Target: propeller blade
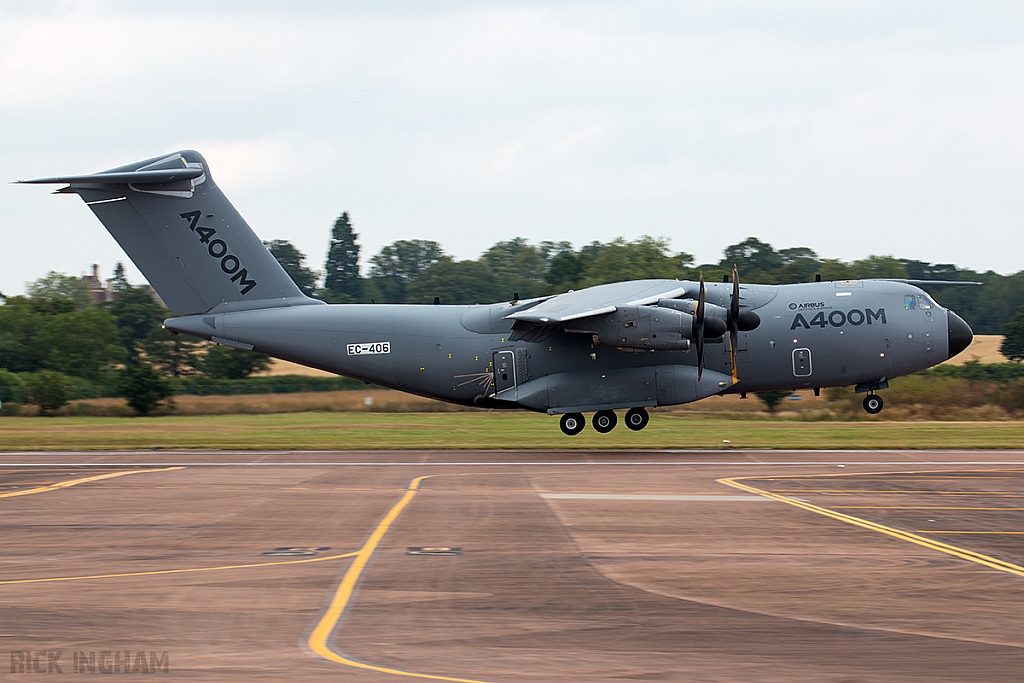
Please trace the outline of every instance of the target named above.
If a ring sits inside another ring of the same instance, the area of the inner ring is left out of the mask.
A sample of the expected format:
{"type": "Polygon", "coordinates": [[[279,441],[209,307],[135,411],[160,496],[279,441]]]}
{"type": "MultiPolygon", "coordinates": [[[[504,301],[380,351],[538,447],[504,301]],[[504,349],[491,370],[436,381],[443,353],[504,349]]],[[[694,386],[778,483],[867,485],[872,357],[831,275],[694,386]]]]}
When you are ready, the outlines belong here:
{"type": "Polygon", "coordinates": [[[697,327],[696,336],[696,344],[698,367],[697,379],[700,381],[704,365],[704,321],[706,309],[706,301],[707,293],[702,271],[699,274],[699,289],[695,319],[695,323],[697,327]]]}
{"type": "Polygon", "coordinates": [[[730,305],[730,309],[731,317],[734,321],[738,320],[740,312],[740,286],[737,267],[734,263],[731,276],[732,282],[732,297],[730,305]]]}
{"type": "Polygon", "coordinates": [[[740,287],[737,266],[734,264],[732,271],[732,295],[729,313],[727,321],[729,333],[730,352],[730,363],[732,379],[734,384],[738,381],[737,360],[738,332],[739,332],[740,296],[740,287]]]}

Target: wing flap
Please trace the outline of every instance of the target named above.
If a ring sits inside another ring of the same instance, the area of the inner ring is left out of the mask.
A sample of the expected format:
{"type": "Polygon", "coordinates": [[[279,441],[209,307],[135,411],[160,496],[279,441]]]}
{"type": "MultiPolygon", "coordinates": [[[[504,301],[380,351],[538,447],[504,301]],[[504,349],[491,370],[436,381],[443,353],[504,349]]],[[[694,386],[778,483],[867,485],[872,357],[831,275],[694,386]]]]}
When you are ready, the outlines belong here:
{"type": "Polygon", "coordinates": [[[539,325],[552,325],[593,316],[605,315],[616,311],[621,307],[653,304],[660,299],[678,297],[686,292],[679,280],[638,280],[596,286],[559,295],[526,310],[514,312],[504,318],[533,323],[539,325]]]}

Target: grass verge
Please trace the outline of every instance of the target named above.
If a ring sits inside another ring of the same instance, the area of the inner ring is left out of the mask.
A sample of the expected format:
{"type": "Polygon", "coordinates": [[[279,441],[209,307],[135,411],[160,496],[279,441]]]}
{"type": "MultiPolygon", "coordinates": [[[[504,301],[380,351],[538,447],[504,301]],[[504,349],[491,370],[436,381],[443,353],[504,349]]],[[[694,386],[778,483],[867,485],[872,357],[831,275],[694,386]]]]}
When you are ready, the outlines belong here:
{"type": "Polygon", "coordinates": [[[620,425],[612,434],[600,435],[589,427],[575,438],[562,435],[555,417],[524,413],[467,413],[295,413],[264,415],[173,416],[128,419],[84,417],[26,418],[11,417],[0,420],[0,451],[43,450],[182,448],[249,449],[519,449],[569,448],[604,449],[661,449],[716,448],[728,439],[734,448],[768,448],[829,449],[1018,448],[1024,445],[1024,421],[966,422],[891,422],[880,420],[856,422],[721,419],[682,414],[654,414],[646,430],[636,433],[620,425]]]}

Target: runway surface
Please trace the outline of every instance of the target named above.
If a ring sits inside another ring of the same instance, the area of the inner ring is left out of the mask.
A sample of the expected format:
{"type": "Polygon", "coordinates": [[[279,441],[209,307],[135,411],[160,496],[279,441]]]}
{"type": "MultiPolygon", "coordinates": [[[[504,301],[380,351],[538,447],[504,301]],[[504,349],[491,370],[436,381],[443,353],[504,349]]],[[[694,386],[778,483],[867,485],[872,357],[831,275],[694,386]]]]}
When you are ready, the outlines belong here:
{"type": "Polygon", "coordinates": [[[54,655],[63,671],[129,659],[139,674],[155,661],[160,677],[206,680],[738,681],[1021,681],[1024,661],[1024,452],[603,451],[301,452],[147,451],[4,454],[0,467],[0,668],[51,668],[54,655]]]}

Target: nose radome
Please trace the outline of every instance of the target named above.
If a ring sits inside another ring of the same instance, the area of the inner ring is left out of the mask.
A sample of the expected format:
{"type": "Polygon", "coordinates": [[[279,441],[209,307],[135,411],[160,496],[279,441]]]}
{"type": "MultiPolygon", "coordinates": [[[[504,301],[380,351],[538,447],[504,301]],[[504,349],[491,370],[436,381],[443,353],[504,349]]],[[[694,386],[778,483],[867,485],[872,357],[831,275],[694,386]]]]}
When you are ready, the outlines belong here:
{"type": "Polygon", "coordinates": [[[952,358],[960,353],[970,345],[973,339],[973,332],[969,325],[961,318],[950,310],[947,314],[948,322],[948,358],[952,358]]]}

